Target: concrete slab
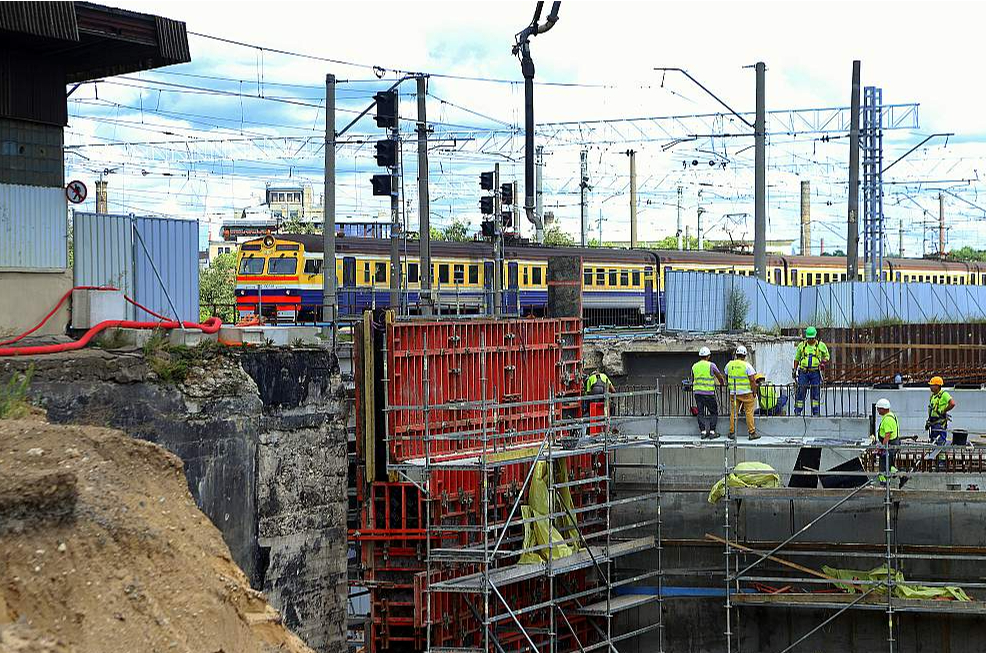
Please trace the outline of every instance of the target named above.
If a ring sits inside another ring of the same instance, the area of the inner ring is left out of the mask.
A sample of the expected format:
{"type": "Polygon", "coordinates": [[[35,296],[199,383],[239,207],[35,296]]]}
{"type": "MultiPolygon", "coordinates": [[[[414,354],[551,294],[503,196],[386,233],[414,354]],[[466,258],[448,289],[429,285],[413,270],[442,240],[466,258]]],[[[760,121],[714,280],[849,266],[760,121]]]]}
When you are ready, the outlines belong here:
{"type": "Polygon", "coordinates": [[[252,326],[250,327],[241,327],[241,341],[245,344],[280,346],[315,345],[321,344],[323,340],[319,337],[322,329],[315,326],[252,326]]]}
{"type": "MultiPolygon", "coordinates": [[[[778,440],[785,442],[816,443],[820,444],[857,443],[867,441],[869,437],[869,420],[865,418],[787,417],[757,417],[756,422],[757,433],[761,435],[760,440],[748,441],[744,422],[736,426],[742,443],[753,446],[777,444],[778,440]]],[[[662,417],[658,423],[662,441],[700,441],[697,421],[694,417],[662,417]]],[[[728,431],[728,416],[720,415],[717,431],[721,440],[728,431]]],[[[631,421],[626,424],[629,429],[639,422],[631,421]]],[[[621,429],[624,434],[629,431],[621,429]]]]}
{"type": "Polygon", "coordinates": [[[191,329],[183,330],[175,328],[171,330],[169,334],[170,343],[175,346],[180,346],[193,347],[201,344],[204,342],[217,342],[219,333],[207,334],[197,329],[191,329]]]}

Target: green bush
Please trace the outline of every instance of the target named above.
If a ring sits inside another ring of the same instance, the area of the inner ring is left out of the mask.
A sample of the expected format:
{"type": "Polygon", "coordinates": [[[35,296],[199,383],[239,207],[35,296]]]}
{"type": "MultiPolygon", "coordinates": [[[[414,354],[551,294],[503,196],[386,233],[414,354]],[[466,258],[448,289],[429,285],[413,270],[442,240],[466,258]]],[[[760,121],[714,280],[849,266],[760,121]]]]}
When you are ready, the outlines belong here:
{"type": "Polygon", "coordinates": [[[31,380],[34,370],[33,364],[24,374],[15,373],[4,385],[0,386],[0,419],[16,419],[24,417],[31,412],[31,406],[27,399],[31,380]]]}

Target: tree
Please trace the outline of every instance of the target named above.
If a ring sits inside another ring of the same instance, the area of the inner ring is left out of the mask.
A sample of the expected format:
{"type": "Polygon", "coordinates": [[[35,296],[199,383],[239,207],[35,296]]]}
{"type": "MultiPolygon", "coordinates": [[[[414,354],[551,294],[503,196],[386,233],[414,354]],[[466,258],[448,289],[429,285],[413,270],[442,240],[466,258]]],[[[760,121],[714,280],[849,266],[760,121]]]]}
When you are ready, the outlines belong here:
{"type": "Polygon", "coordinates": [[[433,241],[464,242],[470,240],[467,225],[463,222],[456,218],[447,226],[443,229],[435,226],[431,226],[429,232],[433,241]]]}
{"type": "Polygon", "coordinates": [[[236,267],[236,253],[224,253],[215,257],[208,267],[200,271],[200,322],[212,316],[217,316],[227,323],[235,322],[237,314],[235,303],[236,267]]]}
{"type": "Polygon", "coordinates": [[[964,246],[953,250],[949,253],[949,258],[961,261],[970,261],[979,262],[986,261],[986,250],[978,250],[968,246],[964,246]]]}
{"type": "Polygon", "coordinates": [[[314,223],[310,221],[303,221],[296,217],[289,219],[281,224],[278,230],[278,233],[287,234],[313,235],[322,233],[322,229],[316,227],[314,223]]]}
{"type": "Polygon", "coordinates": [[[551,246],[574,246],[575,242],[574,238],[563,230],[556,224],[550,226],[545,230],[544,237],[544,245],[551,246]]]}

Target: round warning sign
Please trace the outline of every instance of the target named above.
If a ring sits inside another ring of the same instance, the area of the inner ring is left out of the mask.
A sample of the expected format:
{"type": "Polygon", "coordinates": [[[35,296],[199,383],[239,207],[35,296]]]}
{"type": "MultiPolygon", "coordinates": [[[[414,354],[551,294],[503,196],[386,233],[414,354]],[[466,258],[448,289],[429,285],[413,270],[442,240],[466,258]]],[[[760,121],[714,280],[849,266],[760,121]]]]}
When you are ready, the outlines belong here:
{"type": "Polygon", "coordinates": [[[83,202],[87,196],[87,187],[81,180],[72,180],[66,187],[66,198],[72,203],[78,204],[83,202]]]}

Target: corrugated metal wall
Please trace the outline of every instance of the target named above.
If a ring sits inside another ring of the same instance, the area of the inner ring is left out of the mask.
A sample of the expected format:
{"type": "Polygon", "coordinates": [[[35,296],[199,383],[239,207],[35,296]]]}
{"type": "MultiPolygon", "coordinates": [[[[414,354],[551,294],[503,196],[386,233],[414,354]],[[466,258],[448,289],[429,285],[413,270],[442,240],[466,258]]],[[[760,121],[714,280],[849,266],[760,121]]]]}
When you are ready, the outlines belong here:
{"type": "Polygon", "coordinates": [[[986,287],[921,283],[878,283],[846,282],[799,288],[774,285],[751,277],[682,271],[665,272],[666,326],[671,330],[706,332],[755,327],[770,330],[809,324],[830,327],[864,326],[878,322],[897,321],[910,324],[940,321],[986,320],[986,287]]]}
{"type": "Polygon", "coordinates": [[[0,269],[43,270],[64,270],[67,266],[67,216],[66,201],[63,189],[46,187],[9,184],[0,184],[0,269]]]}
{"type": "MultiPolygon", "coordinates": [[[[171,297],[182,320],[198,321],[199,276],[198,263],[198,221],[81,213],[74,215],[75,252],[74,271],[76,285],[111,285],[123,289],[126,294],[150,309],[169,317],[175,315],[166,296],[171,297]]],[[[128,319],[148,319],[147,314],[128,304],[128,319]]]]}

